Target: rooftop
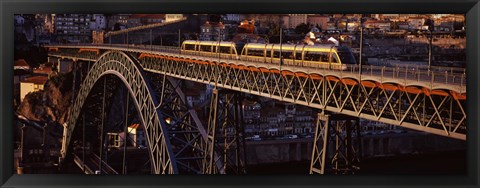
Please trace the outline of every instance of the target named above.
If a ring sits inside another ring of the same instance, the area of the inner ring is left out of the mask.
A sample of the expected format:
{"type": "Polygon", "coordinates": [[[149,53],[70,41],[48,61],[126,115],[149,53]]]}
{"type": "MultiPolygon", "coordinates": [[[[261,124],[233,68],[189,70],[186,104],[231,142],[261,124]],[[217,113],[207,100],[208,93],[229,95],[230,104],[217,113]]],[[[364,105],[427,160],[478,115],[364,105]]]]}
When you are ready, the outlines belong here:
{"type": "Polygon", "coordinates": [[[18,61],[17,59],[14,63],[14,66],[17,67],[17,66],[22,67],[27,66],[25,67],[29,67],[29,64],[23,59],[19,59],[18,61]]]}
{"type": "Polygon", "coordinates": [[[131,125],[130,124],[129,128],[136,129],[143,129],[143,128],[140,124],[136,123],[131,125]]]}
{"type": "Polygon", "coordinates": [[[45,84],[47,82],[48,78],[47,76],[31,76],[33,77],[28,77],[22,80],[21,82],[24,83],[28,83],[41,84],[45,84]]]}
{"type": "Polygon", "coordinates": [[[34,68],[33,72],[35,73],[44,74],[48,74],[52,73],[52,68],[47,66],[41,66],[38,68],[34,68]]]}

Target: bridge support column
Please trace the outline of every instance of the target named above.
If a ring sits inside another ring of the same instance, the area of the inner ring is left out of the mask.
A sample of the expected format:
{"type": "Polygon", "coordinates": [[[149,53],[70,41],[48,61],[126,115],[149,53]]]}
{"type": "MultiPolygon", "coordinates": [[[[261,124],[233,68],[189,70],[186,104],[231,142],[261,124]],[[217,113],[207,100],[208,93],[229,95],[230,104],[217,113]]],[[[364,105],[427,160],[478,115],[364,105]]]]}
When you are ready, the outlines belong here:
{"type": "Polygon", "coordinates": [[[237,174],[242,174],[246,173],[245,148],[245,144],[243,134],[243,117],[241,105],[241,97],[240,93],[231,91],[213,89],[209,114],[209,118],[207,132],[207,136],[203,170],[204,174],[230,173],[237,174]]]}
{"type": "Polygon", "coordinates": [[[337,174],[354,174],[359,168],[359,164],[361,156],[361,144],[360,133],[359,118],[356,118],[343,115],[318,113],[315,136],[313,145],[311,162],[310,167],[310,174],[326,174],[328,171],[337,174]],[[354,140],[351,138],[353,137],[357,138],[354,140]]]}

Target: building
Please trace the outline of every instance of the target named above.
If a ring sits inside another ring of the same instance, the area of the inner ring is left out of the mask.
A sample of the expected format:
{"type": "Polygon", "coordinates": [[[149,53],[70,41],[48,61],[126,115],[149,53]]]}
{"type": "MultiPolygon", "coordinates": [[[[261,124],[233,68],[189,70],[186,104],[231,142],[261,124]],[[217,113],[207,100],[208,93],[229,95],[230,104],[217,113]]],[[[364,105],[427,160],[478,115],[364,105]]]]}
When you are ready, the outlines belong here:
{"type": "Polygon", "coordinates": [[[117,133],[107,133],[108,143],[108,147],[118,148],[122,146],[123,146],[125,135],[123,132],[119,132],[117,133]]]}
{"type": "Polygon", "coordinates": [[[62,59],[64,60],[59,60],[57,64],[57,69],[59,73],[66,73],[71,71],[72,70],[72,66],[73,62],[72,61],[67,59],[62,59]]]}
{"type": "Polygon", "coordinates": [[[237,28],[237,33],[247,33],[251,34],[255,33],[255,20],[249,20],[251,21],[246,20],[242,20],[244,21],[240,22],[240,26],[239,24],[237,28]]]}
{"type": "Polygon", "coordinates": [[[117,14],[107,17],[108,22],[107,25],[107,26],[110,31],[121,30],[126,29],[127,27],[128,21],[131,14],[117,14]]]}
{"type": "Polygon", "coordinates": [[[48,81],[48,77],[43,75],[38,75],[40,76],[33,76],[25,78],[20,81],[20,101],[24,101],[23,100],[28,93],[33,92],[39,91],[44,89],[44,86],[47,81],[48,81]]]}
{"type": "Polygon", "coordinates": [[[90,28],[90,24],[93,18],[91,14],[55,14],[54,18],[54,26],[56,38],[56,41],[60,43],[90,43],[91,41],[92,29],[90,28]]]}
{"type": "Polygon", "coordinates": [[[206,23],[201,26],[201,32],[199,38],[204,41],[213,41],[211,40],[217,41],[219,40],[219,36],[220,36],[220,40],[226,40],[225,26],[224,26],[222,22],[211,22],[207,21],[206,23]]]}
{"type": "Polygon", "coordinates": [[[337,30],[337,23],[336,22],[331,20],[332,21],[328,21],[327,24],[326,30],[329,30],[334,31],[332,30],[337,30]]]}
{"type": "Polygon", "coordinates": [[[39,75],[47,76],[47,77],[51,75],[53,72],[51,67],[49,66],[44,65],[46,64],[41,64],[38,68],[34,68],[33,71],[34,74],[39,75]]]}
{"type": "Polygon", "coordinates": [[[19,59],[14,62],[14,83],[15,85],[19,84],[21,79],[23,79],[26,75],[27,74],[31,71],[31,69],[28,63],[23,59],[19,59]]]}
{"type": "Polygon", "coordinates": [[[261,105],[258,102],[245,100],[242,104],[242,109],[244,117],[244,120],[248,121],[260,118],[261,105]]]}
{"type": "Polygon", "coordinates": [[[396,24],[398,28],[398,29],[407,30],[409,29],[409,22],[396,22],[396,24]]]}
{"type": "Polygon", "coordinates": [[[107,19],[105,15],[101,14],[93,14],[92,19],[90,23],[90,30],[95,31],[102,31],[106,29],[107,27],[107,19]]]}
{"type": "Polygon", "coordinates": [[[183,14],[166,14],[165,17],[165,22],[170,22],[179,20],[183,19],[183,14]]]}
{"type": "MultiPolygon", "coordinates": [[[[147,142],[144,129],[140,124],[136,123],[135,123],[127,127],[127,133],[128,137],[127,144],[128,147],[132,146],[136,148],[138,147],[141,148],[145,147],[147,144],[147,142]]],[[[125,134],[122,130],[118,132],[113,132],[107,133],[108,145],[110,147],[116,148],[123,147],[125,142],[125,134]]]]}
{"type": "Polygon", "coordinates": [[[321,15],[315,14],[313,15],[308,15],[307,18],[307,22],[312,25],[316,27],[317,27],[323,31],[327,30],[328,23],[330,19],[328,16],[321,15]]]}
{"type": "Polygon", "coordinates": [[[420,30],[424,24],[425,23],[425,19],[422,17],[412,17],[408,19],[409,25],[409,29],[412,30],[416,29],[420,30]]]}
{"type": "Polygon", "coordinates": [[[357,30],[359,27],[360,23],[354,20],[346,19],[341,19],[343,20],[339,20],[337,24],[337,29],[340,30],[344,31],[346,30],[350,32],[357,30]]]}
{"type": "Polygon", "coordinates": [[[128,18],[127,25],[128,28],[137,27],[139,26],[165,22],[166,16],[165,14],[133,14],[128,18]]]}
{"type": "Polygon", "coordinates": [[[27,62],[23,59],[19,59],[14,62],[14,94],[16,102],[17,102],[21,99],[17,97],[21,96],[20,95],[20,80],[24,79],[26,77],[31,74],[31,69],[27,62]]]}
{"type": "Polygon", "coordinates": [[[381,21],[369,20],[364,23],[364,27],[368,29],[384,31],[390,31],[391,27],[391,22],[389,21],[381,21]]]}
{"type": "Polygon", "coordinates": [[[144,147],[147,145],[146,140],[144,128],[140,124],[136,123],[137,124],[132,124],[132,125],[128,127],[128,135],[134,147],[144,147]]]}
{"type": "Polygon", "coordinates": [[[14,16],[15,21],[14,22],[14,29],[15,33],[19,34],[23,34],[28,42],[30,42],[34,40],[36,36],[35,31],[35,15],[31,14],[18,14],[14,16]]]}
{"type": "Polygon", "coordinates": [[[300,24],[305,23],[306,25],[307,21],[307,14],[289,14],[288,28],[294,28],[300,24]]]}
{"type": "Polygon", "coordinates": [[[35,17],[35,39],[37,46],[41,44],[50,44],[51,40],[51,36],[54,32],[54,23],[53,18],[51,14],[36,14],[35,17]]]}
{"type": "Polygon", "coordinates": [[[311,134],[315,127],[315,123],[312,110],[308,108],[293,104],[289,104],[277,103],[273,101],[273,105],[271,106],[264,104],[260,104],[256,102],[244,101],[242,107],[244,115],[245,129],[245,133],[247,137],[255,135],[259,135],[263,137],[281,137],[288,134],[311,134]]]}
{"type": "Polygon", "coordinates": [[[92,31],[92,43],[95,44],[102,44],[104,43],[105,33],[104,31],[92,31]]]}
{"type": "Polygon", "coordinates": [[[222,20],[225,22],[231,22],[238,23],[244,19],[244,16],[241,14],[223,14],[222,16],[222,20]]]}

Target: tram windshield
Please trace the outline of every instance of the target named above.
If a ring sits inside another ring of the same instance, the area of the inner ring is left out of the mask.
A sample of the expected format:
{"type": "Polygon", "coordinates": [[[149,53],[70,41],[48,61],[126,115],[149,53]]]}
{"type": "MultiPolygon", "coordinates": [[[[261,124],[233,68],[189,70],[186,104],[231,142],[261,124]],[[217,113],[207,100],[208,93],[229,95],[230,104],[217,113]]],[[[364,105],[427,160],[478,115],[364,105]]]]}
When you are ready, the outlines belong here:
{"type": "Polygon", "coordinates": [[[340,46],[342,47],[337,47],[337,52],[340,59],[343,65],[344,64],[357,64],[355,59],[352,53],[348,48],[349,47],[340,46]]]}

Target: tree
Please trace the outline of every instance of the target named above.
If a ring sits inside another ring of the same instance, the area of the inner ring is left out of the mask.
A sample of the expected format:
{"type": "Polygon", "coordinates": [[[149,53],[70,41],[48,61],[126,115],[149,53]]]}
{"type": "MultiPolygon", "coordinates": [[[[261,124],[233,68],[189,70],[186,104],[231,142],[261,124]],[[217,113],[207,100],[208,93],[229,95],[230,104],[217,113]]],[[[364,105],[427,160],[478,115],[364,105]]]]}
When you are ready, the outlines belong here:
{"type": "Polygon", "coordinates": [[[116,31],[120,30],[120,24],[119,23],[115,23],[114,25],[114,29],[112,30],[116,31]]]}
{"type": "Polygon", "coordinates": [[[322,28],[317,24],[316,23],[316,28],[318,28],[320,32],[322,32],[322,28]]]}
{"type": "Polygon", "coordinates": [[[295,27],[295,32],[298,34],[300,34],[304,35],[309,32],[309,28],[308,24],[302,23],[300,24],[295,27]]]}
{"type": "Polygon", "coordinates": [[[428,29],[431,31],[433,31],[434,25],[434,21],[431,19],[426,19],[424,23],[424,25],[428,26],[428,29]]]}

